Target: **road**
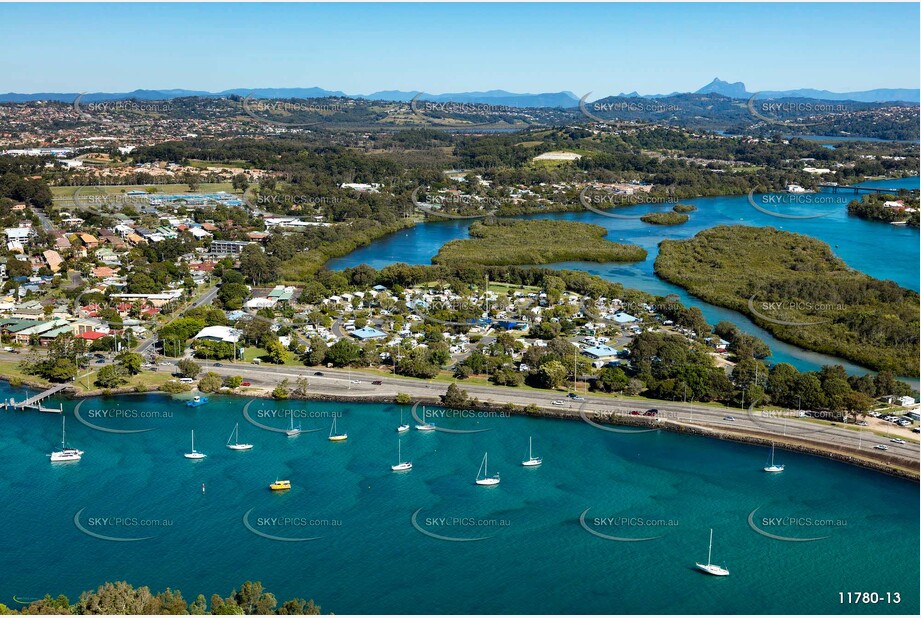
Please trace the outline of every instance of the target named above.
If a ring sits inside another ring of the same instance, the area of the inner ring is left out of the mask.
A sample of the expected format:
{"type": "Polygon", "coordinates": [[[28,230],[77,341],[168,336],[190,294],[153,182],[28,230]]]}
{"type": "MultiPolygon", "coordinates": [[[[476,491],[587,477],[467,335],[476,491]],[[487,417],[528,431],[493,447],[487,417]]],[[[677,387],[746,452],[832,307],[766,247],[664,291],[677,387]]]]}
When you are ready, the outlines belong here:
{"type": "MultiPolygon", "coordinates": [[[[185,314],[189,310],[207,304],[211,304],[217,293],[219,288],[216,286],[209,289],[180,312],[179,312],[168,321],[159,327],[160,328],[168,324],[173,320],[185,314]]],[[[154,344],[157,342],[158,338],[156,334],[152,332],[151,336],[144,340],[135,348],[135,352],[146,355],[154,344]]]]}
{"type": "MultiPolygon", "coordinates": [[[[652,423],[690,426],[726,433],[758,433],[781,442],[795,441],[839,449],[853,449],[868,457],[884,462],[896,457],[916,462],[920,460],[918,443],[896,444],[868,431],[856,431],[831,424],[796,418],[771,416],[764,412],[714,407],[691,403],[646,401],[586,395],[584,402],[573,401],[558,391],[540,391],[460,382],[460,386],[472,397],[499,405],[508,402],[521,406],[534,404],[562,415],[578,418],[581,412],[591,420],[601,420],[632,416],[629,412],[654,406],[659,409],[658,420],[652,423]],[[886,444],[888,451],[875,450],[876,444],[886,444]],[[563,401],[563,405],[554,405],[552,401],[563,401]]],[[[293,381],[300,377],[309,377],[311,393],[344,398],[392,398],[398,393],[405,393],[416,399],[433,399],[445,393],[447,383],[334,369],[322,369],[323,376],[315,376],[317,369],[295,366],[256,365],[224,362],[219,366],[205,361],[202,366],[221,375],[238,375],[258,386],[271,387],[285,378],[293,381]],[[383,382],[379,387],[370,383],[377,380],[383,382]],[[357,379],[361,384],[351,383],[357,379]]]]}

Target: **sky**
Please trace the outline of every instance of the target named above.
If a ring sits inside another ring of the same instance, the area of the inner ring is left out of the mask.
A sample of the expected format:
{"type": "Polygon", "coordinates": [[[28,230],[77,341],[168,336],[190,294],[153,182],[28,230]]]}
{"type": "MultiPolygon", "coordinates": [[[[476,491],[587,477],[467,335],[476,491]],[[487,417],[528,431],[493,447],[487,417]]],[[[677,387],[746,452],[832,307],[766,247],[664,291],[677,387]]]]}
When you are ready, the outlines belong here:
{"type": "Polygon", "coordinates": [[[919,87],[919,4],[491,4],[0,4],[0,92],[120,92],[138,89],[187,89],[217,91],[233,88],[316,86],[358,95],[388,89],[437,93],[500,89],[516,92],[569,92],[596,97],[632,91],[648,94],[694,91],[718,77],[729,82],[743,81],[751,92],[809,87],[836,91],[919,87]]]}

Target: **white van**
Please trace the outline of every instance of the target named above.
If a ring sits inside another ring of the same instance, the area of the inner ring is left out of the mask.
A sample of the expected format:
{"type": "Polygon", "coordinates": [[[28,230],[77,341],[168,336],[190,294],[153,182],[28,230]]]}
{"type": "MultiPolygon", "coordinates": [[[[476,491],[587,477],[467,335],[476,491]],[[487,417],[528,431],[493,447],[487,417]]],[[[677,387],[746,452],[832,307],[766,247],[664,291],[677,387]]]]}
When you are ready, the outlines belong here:
{"type": "Polygon", "coordinates": [[[194,383],[194,381],[192,378],[184,377],[179,379],[179,382],[189,384],[194,383]]]}

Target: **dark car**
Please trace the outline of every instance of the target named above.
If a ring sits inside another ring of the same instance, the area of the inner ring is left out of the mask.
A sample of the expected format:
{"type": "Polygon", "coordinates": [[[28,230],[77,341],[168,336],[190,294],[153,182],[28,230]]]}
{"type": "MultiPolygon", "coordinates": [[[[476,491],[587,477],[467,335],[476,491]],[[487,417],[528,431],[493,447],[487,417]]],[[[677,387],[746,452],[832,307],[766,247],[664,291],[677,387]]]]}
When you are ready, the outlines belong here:
{"type": "Polygon", "coordinates": [[[375,380],[370,383],[373,385],[381,385],[383,384],[382,380],[375,380]]]}
{"type": "Polygon", "coordinates": [[[105,359],[98,359],[94,362],[97,364],[103,364],[106,362],[105,359]]]}
{"type": "Polygon", "coordinates": [[[217,362],[213,364],[215,365],[213,366],[218,367],[223,367],[223,364],[219,362],[217,362]]]}
{"type": "Polygon", "coordinates": [[[324,375],[323,372],[317,371],[312,375],[317,376],[322,376],[324,375]]]}
{"type": "Polygon", "coordinates": [[[646,413],[650,415],[654,415],[658,414],[659,410],[655,408],[653,408],[646,411],[646,413]]]}

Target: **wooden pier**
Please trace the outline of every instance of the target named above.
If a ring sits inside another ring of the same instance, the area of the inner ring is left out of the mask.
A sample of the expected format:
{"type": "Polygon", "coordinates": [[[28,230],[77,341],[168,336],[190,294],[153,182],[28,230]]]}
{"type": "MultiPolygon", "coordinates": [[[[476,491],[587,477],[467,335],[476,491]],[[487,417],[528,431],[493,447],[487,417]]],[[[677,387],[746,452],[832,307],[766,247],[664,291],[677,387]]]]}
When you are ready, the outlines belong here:
{"type": "Polygon", "coordinates": [[[9,399],[4,402],[0,403],[0,408],[11,410],[35,409],[41,412],[56,413],[63,413],[63,405],[59,403],[59,408],[51,408],[42,405],[42,401],[63,390],[70,387],[70,384],[64,383],[53,386],[38,394],[19,402],[9,399]]]}

